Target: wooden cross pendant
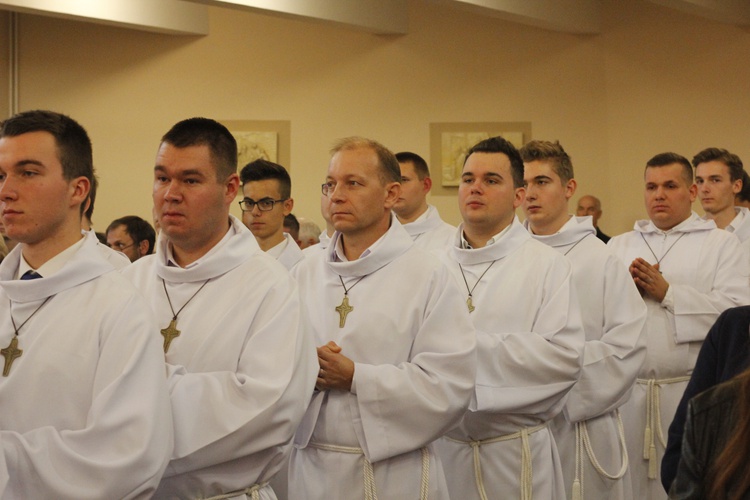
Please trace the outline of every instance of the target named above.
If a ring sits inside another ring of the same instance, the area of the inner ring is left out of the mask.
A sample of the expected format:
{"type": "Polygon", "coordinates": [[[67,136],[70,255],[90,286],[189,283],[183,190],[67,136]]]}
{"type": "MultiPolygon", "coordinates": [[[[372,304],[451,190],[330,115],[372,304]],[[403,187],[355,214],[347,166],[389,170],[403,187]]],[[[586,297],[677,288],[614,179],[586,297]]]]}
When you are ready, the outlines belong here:
{"type": "Polygon", "coordinates": [[[176,318],[173,318],[167,328],[161,330],[161,334],[164,338],[164,342],[163,347],[165,355],[166,354],[171,344],[172,340],[180,335],[181,331],[176,328],[176,318]]]}
{"type": "Polygon", "coordinates": [[[343,299],[341,304],[334,309],[339,313],[340,317],[339,327],[344,328],[346,320],[348,313],[352,312],[354,308],[349,305],[348,297],[346,294],[343,299]]]}
{"type": "Polygon", "coordinates": [[[473,306],[472,299],[472,298],[473,297],[469,296],[466,302],[469,312],[471,313],[475,310],[475,306],[473,306]]]}
{"type": "Polygon", "coordinates": [[[18,358],[23,354],[23,350],[17,348],[18,342],[17,336],[14,336],[9,345],[9,346],[1,350],[0,349],[0,353],[5,359],[3,374],[6,378],[9,374],[13,361],[18,358]]]}

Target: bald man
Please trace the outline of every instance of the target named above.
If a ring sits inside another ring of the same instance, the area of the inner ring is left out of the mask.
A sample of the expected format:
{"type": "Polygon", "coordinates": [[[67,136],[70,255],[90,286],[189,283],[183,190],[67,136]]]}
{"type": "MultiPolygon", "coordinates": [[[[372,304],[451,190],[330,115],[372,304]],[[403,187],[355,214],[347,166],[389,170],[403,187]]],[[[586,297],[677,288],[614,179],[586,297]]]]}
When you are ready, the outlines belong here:
{"type": "Polygon", "coordinates": [[[610,240],[611,237],[602,232],[598,225],[598,221],[602,214],[601,204],[600,200],[592,195],[584,195],[579,199],[577,207],[576,215],[580,217],[583,216],[592,216],[593,221],[593,225],[596,230],[596,237],[606,243],[610,240]]]}

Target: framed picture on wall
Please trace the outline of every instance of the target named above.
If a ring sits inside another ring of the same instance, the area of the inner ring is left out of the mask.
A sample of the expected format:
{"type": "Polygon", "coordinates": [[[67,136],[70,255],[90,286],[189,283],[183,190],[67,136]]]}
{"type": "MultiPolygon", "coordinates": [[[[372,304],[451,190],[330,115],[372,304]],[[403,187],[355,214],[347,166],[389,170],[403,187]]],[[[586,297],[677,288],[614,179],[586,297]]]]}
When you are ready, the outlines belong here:
{"type": "Polygon", "coordinates": [[[291,126],[290,121],[234,120],[226,120],[221,122],[228,128],[237,141],[238,151],[238,169],[242,169],[246,164],[258,159],[264,159],[281,165],[290,171],[290,132],[291,126]]]}
{"type": "Polygon", "coordinates": [[[455,189],[459,183],[464,160],[468,150],[481,140],[500,135],[519,148],[531,139],[531,122],[453,122],[449,123],[430,123],[431,175],[433,179],[433,194],[442,195],[448,195],[455,194],[455,189]]]}

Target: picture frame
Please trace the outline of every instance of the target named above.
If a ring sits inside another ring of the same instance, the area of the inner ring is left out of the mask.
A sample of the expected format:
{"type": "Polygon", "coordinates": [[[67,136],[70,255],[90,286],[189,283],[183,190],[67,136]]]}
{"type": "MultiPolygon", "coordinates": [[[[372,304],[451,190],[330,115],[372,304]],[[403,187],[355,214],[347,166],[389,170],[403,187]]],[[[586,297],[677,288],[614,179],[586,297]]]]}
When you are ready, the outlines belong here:
{"type": "Polygon", "coordinates": [[[238,170],[242,169],[246,164],[260,158],[282,165],[287,171],[291,171],[290,158],[291,130],[291,122],[278,120],[225,120],[221,122],[227,127],[237,141],[238,151],[238,170]]]}
{"type": "Polygon", "coordinates": [[[430,167],[433,184],[432,193],[436,195],[454,195],[460,181],[462,167],[466,152],[477,143],[485,139],[499,135],[505,138],[518,148],[530,140],[532,131],[531,122],[446,122],[446,123],[430,123],[430,152],[431,160],[430,167]]]}

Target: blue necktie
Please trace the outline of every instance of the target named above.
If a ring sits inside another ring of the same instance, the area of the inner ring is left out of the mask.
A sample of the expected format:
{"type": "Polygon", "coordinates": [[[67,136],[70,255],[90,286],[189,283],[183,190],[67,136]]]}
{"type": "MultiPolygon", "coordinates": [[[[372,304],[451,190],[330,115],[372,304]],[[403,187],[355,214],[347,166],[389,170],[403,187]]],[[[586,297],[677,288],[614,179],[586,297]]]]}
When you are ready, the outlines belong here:
{"type": "Polygon", "coordinates": [[[38,273],[37,272],[32,270],[28,270],[22,275],[20,279],[23,280],[31,280],[41,278],[43,277],[38,273]]]}

